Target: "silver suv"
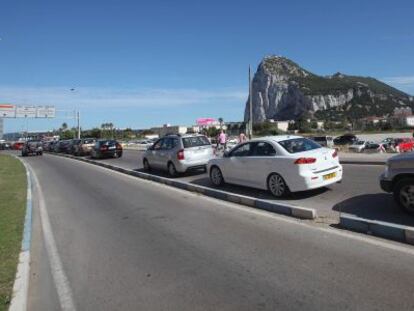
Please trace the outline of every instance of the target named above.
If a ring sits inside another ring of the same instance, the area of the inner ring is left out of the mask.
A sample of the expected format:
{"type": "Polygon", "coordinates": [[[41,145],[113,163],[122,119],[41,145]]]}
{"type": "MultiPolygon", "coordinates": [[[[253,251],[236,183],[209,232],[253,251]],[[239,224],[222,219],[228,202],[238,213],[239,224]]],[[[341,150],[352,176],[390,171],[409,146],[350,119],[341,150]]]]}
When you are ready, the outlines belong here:
{"type": "Polygon", "coordinates": [[[393,157],[387,160],[385,170],[380,177],[380,185],[383,190],[387,192],[393,192],[395,199],[400,206],[407,212],[414,214],[414,151],[409,153],[404,153],[393,157]]]}
{"type": "Polygon", "coordinates": [[[144,169],[148,171],[153,168],[158,169],[167,170],[172,177],[177,176],[178,173],[182,173],[193,170],[203,169],[205,172],[208,161],[214,157],[214,151],[210,142],[206,136],[202,135],[168,135],[158,140],[144,152],[143,159],[143,163],[144,169]]]}

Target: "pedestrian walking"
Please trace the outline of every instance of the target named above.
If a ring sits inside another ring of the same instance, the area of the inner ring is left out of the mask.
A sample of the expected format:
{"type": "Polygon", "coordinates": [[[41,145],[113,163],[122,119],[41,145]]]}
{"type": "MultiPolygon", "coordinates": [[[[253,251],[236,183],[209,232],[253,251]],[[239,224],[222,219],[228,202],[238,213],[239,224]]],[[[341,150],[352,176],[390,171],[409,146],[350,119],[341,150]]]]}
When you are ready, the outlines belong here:
{"type": "Polygon", "coordinates": [[[220,134],[219,135],[219,142],[220,146],[224,149],[222,150],[226,150],[227,138],[227,136],[224,131],[225,130],[221,130],[220,134]]]}

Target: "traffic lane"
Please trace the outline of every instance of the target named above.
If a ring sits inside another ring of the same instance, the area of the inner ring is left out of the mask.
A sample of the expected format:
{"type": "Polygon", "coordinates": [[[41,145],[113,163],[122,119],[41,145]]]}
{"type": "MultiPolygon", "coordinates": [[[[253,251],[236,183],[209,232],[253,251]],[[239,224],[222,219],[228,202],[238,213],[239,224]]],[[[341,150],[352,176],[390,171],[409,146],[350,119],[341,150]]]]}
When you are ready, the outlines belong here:
{"type": "MultiPolygon", "coordinates": [[[[342,183],[310,191],[295,193],[284,199],[276,199],[266,191],[259,190],[251,188],[226,184],[221,189],[232,193],[244,195],[266,200],[275,201],[280,201],[299,206],[303,206],[316,209],[320,218],[318,221],[329,223],[337,222],[339,217],[339,212],[342,212],[373,220],[387,221],[403,225],[414,226],[414,217],[402,212],[393,199],[391,194],[387,194],[380,189],[378,178],[383,171],[383,167],[376,165],[351,165],[343,164],[344,171],[342,183]]],[[[142,152],[134,150],[127,150],[125,153],[125,159],[108,160],[111,164],[130,169],[142,170],[142,152]]],[[[212,187],[207,174],[196,172],[192,172],[183,175],[176,179],[208,187],[212,187]]],[[[153,171],[152,174],[165,177],[169,177],[167,172],[157,171],[153,171]]]]}
{"type": "Polygon", "coordinates": [[[57,246],[72,289],[77,307],[83,310],[112,310],[116,309],[135,310],[247,310],[256,309],[271,310],[280,309],[299,310],[384,309],[413,310],[412,289],[414,284],[413,252],[404,246],[405,253],[389,248],[397,243],[372,244],[362,239],[339,235],[330,230],[324,230],[260,213],[194,194],[146,181],[136,179],[84,163],[47,155],[25,159],[33,168],[42,186],[57,246]]]}

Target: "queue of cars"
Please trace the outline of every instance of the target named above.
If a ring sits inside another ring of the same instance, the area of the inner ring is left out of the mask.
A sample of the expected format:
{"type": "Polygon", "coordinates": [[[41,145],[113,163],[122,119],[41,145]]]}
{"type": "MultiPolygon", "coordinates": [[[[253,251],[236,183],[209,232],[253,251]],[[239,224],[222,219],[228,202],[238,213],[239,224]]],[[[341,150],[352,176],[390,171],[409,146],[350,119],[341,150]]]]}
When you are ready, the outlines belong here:
{"type": "Polygon", "coordinates": [[[122,145],[118,141],[110,139],[81,138],[83,139],[77,139],[54,141],[49,141],[43,142],[43,149],[48,152],[61,153],[71,154],[77,156],[87,156],[89,155],[93,158],[118,158],[122,156],[123,150],[122,145]]]}

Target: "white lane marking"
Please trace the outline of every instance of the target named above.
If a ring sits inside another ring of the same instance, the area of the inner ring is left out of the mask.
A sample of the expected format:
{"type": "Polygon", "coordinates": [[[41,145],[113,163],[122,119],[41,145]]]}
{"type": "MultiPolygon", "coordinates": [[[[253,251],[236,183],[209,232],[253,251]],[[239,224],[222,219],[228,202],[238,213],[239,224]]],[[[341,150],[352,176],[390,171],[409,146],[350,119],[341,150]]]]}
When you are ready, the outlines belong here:
{"type": "Polygon", "coordinates": [[[115,173],[123,178],[159,186],[172,191],[176,191],[182,193],[189,194],[199,199],[202,198],[209,201],[221,204],[233,209],[260,216],[271,218],[291,224],[302,226],[312,230],[320,231],[363,242],[376,246],[379,246],[411,255],[414,255],[414,248],[410,246],[406,246],[397,242],[384,240],[378,237],[360,234],[349,231],[345,231],[338,229],[326,228],[315,225],[310,225],[303,221],[285,216],[246,206],[222,200],[174,187],[152,181],[129,175],[106,168],[69,158],[64,158],[98,169],[109,171],[111,174],[115,173]]]}
{"type": "Polygon", "coordinates": [[[44,241],[50,264],[51,271],[57,292],[61,308],[64,311],[74,311],[76,310],[70,285],[62,265],[61,259],[59,255],[54,237],[45,203],[41,186],[32,168],[30,168],[32,175],[35,187],[37,189],[39,210],[42,227],[44,241]]]}

